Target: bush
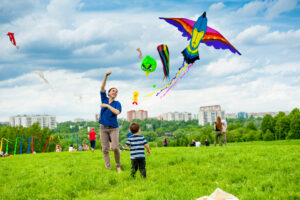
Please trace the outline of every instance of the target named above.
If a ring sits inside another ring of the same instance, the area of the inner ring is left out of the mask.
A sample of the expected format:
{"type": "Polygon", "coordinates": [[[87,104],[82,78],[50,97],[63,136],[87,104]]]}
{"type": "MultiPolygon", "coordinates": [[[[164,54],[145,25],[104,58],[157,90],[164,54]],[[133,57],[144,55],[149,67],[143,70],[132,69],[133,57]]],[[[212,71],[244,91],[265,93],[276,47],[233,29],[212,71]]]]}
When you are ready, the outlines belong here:
{"type": "Polygon", "coordinates": [[[155,142],[150,142],[148,143],[151,149],[152,148],[156,148],[157,147],[157,143],[155,142]]]}
{"type": "Polygon", "coordinates": [[[246,127],[248,129],[256,131],[257,130],[257,126],[253,123],[255,122],[249,122],[246,127]]]}
{"type": "Polygon", "coordinates": [[[268,128],[263,136],[263,140],[266,141],[270,141],[274,139],[273,134],[268,128]]]}

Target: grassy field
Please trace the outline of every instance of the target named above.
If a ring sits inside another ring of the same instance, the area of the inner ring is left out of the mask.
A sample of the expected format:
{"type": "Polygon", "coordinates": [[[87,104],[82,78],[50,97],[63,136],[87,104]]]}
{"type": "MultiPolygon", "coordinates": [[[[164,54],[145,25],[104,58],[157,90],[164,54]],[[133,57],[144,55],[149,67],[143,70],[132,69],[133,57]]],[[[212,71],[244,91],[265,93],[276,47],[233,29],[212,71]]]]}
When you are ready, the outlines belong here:
{"type": "MultiPolygon", "coordinates": [[[[8,158],[0,158],[0,199],[87,199],[103,199],[107,200],[114,199],[171,199],[188,200],[211,194],[215,189],[219,188],[236,196],[242,200],[262,199],[266,200],[275,199],[300,199],[300,140],[291,141],[238,143],[224,147],[192,148],[188,147],[166,148],[154,148],[151,155],[146,157],[147,179],[141,179],[138,171],[136,180],[130,177],[130,163],[129,152],[121,152],[121,163],[124,171],[120,174],[116,174],[115,167],[110,171],[105,169],[102,152],[98,151],[94,153],[88,152],[74,152],[50,153],[30,155],[19,155],[8,158]]],[[[113,153],[111,151],[111,162],[114,167],[113,153]]]]}

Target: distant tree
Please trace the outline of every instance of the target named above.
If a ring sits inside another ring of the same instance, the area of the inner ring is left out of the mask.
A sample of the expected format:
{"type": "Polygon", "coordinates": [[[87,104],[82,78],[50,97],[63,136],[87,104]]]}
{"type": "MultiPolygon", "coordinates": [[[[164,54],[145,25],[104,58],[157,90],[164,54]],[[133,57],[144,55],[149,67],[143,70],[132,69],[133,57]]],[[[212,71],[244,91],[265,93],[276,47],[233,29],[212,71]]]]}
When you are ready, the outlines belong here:
{"type": "Polygon", "coordinates": [[[272,132],[271,132],[268,128],[263,136],[263,140],[266,141],[270,141],[274,139],[274,136],[272,132]]]}
{"type": "Polygon", "coordinates": [[[262,129],[263,133],[266,133],[267,130],[269,130],[273,133],[274,133],[274,129],[273,118],[270,114],[266,114],[268,115],[265,115],[262,121],[261,126],[261,131],[262,129]]]}
{"type": "Polygon", "coordinates": [[[287,136],[289,132],[290,128],[290,117],[288,116],[281,116],[283,117],[278,117],[276,121],[275,128],[275,135],[276,139],[285,139],[287,136]]]}
{"type": "Polygon", "coordinates": [[[227,128],[228,131],[240,128],[241,127],[243,127],[243,125],[239,123],[235,123],[233,124],[229,124],[227,128]]]}
{"type": "Polygon", "coordinates": [[[300,110],[298,108],[294,108],[290,113],[289,116],[292,116],[296,114],[300,113],[300,110]]]}
{"type": "Polygon", "coordinates": [[[254,122],[253,123],[252,121],[248,123],[246,127],[247,129],[254,130],[256,131],[257,129],[257,127],[254,122]]]}
{"type": "Polygon", "coordinates": [[[142,132],[142,134],[146,139],[148,142],[152,142],[156,140],[157,136],[154,132],[150,131],[151,132],[147,131],[143,131],[145,132],[142,132]]]}
{"type": "Polygon", "coordinates": [[[300,139],[300,112],[298,113],[293,113],[293,114],[290,119],[290,130],[288,135],[288,139],[300,139]]]}

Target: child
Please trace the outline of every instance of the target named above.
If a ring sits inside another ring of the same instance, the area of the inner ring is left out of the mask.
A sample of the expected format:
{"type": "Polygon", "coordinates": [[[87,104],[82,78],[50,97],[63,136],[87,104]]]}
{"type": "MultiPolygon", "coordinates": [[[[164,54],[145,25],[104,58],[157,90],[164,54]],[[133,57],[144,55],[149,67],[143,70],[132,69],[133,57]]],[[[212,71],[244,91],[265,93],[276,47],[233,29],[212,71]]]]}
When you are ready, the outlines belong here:
{"type": "Polygon", "coordinates": [[[91,132],[89,132],[88,137],[90,141],[91,146],[91,150],[93,153],[95,148],[96,142],[96,138],[97,134],[94,130],[94,128],[91,128],[91,132]]]}
{"type": "Polygon", "coordinates": [[[134,177],[137,170],[139,169],[142,176],[142,177],[146,178],[146,171],[145,167],[146,163],[145,158],[145,151],[144,147],[146,147],[147,151],[147,152],[150,156],[150,148],[144,136],[140,135],[140,125],[137,123],[133,122],[130,126],[130,130],[133,135],[129,137],[126,143],[130,148],[130,155],[132,167],[131,170],[131,176],[134,177]]]}
{"type": "Polygon", "coordinates": [[[56,146],[56,152],[60,152],[60,147],[58,143],[56,146]]]}

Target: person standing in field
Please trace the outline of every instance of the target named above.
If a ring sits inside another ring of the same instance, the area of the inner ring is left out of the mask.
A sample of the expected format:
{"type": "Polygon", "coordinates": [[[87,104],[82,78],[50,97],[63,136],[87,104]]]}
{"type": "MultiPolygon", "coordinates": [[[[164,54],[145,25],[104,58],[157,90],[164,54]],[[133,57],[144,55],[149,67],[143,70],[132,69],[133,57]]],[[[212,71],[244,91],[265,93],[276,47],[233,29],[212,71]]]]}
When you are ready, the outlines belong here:
{"type": "Polygon", "coordinates": [[[164,138],[163,143],[164,147],[167,147],[168,143],[166,138],[164,138]]]}
{"type": "Polygon", "coordinates": [[[146,170],[145,166],[146,166],[144,147],[146,147],[147,152],[150,156],[150,148],[147,141],[144,136],[140,135],[140,126],[138,123],[134,122],[130,125],[130,130],[133,135],[128,138],[126,144],[126,145],[130,147],[130,157],[132,166],[131,171],[131,176],[134,177],[137,170],[139,169],[142,177],[146,178],[146,170]]]}
{"type": "Polygon", "coordinates": [[[117,96],[118,92],[117,88],[110,88],[107,95],[105,89],[106,81],[111,72],[107,72],[103,80],[100,93],[101,97],[101,103],[100,121],[99,119],[100,127],[100,135],[103,153],[105,164],[107,169],[111,169],[109,153],[110,148],[109,139],[110,137],[111,141],[111,146],[114,153],[115,163],[116,161],[117,172],[121,172],[120,160],[119,141],[119,133],[117,117],[121,112],[122,108],[120,102],[115,100],[117,96]]]}
{"type": "Polygon", "coordinates": [[[221,118],[222,117],[218,116],[216,121],[214,125],[215,133],[216,131],[215,135],[214,146],[216,147],[217,140],[219,140],[219,146],[222,146],[222,132],[223,128],[221,120],[221,118]]]}
{"type": "Polygon", "coordinates": [[[226,145],[227,147],[227,140],[226,135],[227,127],[227,123],[226,119],[222,119],[224,120],[221,120],[223,128],[222,129],[222,133],[225,147],[226,145]]]}
{"type": "Polygon", "coordinates": [[[91,151],[94,152],[96,143],[96,136],[97,134],[94,130],[94,128],[91,128],[91,130],[88,135],[89,141],[90,139],[91,151]]]}

